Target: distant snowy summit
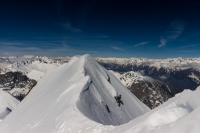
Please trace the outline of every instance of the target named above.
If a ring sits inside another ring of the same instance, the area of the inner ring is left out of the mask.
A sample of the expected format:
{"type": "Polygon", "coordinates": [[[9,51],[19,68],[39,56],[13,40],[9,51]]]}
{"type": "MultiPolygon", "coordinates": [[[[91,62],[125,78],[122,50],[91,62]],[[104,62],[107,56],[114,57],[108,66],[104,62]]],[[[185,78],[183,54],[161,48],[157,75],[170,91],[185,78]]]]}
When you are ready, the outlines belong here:
{"type": "Polygon", "coordinates": [[[33,58],[23,58],[23,59],[22,61],[20,57],[20,60],[15,60],[10,63],[5,67],[1,69],[1,73],[5,73],[11,71],[15,72],[16,71],[22,72],[22,73],[26,74],[32,71],[33,70],[34,70],[45,73],[47,71],[57,67],[62,64],[63,64],[62,60],[54,59],[43,56],[37,56],[33,58]]]}
{"type": "Polygon", "coordinates": [[[161,59],[157,59],[139,58],[96,58],[96,59],[100,64],[103,63],[109,63],[121,65],[127,66],[125,65],[148,65],[152,67],[157,67],[155,68],[159,69],[163,67],[164,67],[172,69],[181,69],[194,68],[200,68],[200,58],[183,58],[181,57],[177,58],[161,59]]]}

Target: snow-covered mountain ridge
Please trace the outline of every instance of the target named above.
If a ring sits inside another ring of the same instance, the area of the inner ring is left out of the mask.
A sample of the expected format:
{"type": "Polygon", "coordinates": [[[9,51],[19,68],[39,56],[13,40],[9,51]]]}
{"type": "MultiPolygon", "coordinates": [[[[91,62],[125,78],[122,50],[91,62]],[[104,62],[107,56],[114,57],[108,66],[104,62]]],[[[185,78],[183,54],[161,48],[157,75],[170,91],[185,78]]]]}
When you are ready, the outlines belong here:
{"type": "Polygon", "coordinates": [[[25,74],[26,74],[32,71],[32,70],[36,70],[41,72],[45,72],[54,68],[60,65],[69,61],[71,59],[68,57],[49,57],[42,56],[30,57],[25,56],[21,57],[17,57],[13,58],[9,57],[0,57],[0,73],[5,73],[11,71],[19,71],[25,74]]]}
{"type": "Polygon", "coordinates": [[[68,64],[64,64],[46,73],[30,93],[12,113],[1,122],[0,127],[0,133],[30,133],[41,132],[45,133],[76,132],[97,132],[98,128],[104,125],[118,125],[126,123],[135,118],[144,114],[150,110],[146,105],[145,105],[123,86],[119,80],[113,75],[101,66],[93,59],[89,55],[85,55],[78,58],[76,57],[72,58],[68,64]],[[119,101],[120,105],[119,106],[114,97],[121,94],[121,98],[119,101]],[[108,81],[108,77],[110,78],[110,82],[108,81]]]}
{"type": "Polygon", "coordinates": [[[161,59],[157,59],[139,58],[96,58],[97,61],[101,63],[109,63],[123,65],[133,64],[138,65],[148,65],[152,67],[157,67],[155,68],[159,69],[163,67],[164,67],[172,69],[180,69],[195,68],[199,69],[200,67],[200,58],[184,58],[181,57],[177,58],[161,59]]]}
{"type": "Polygon", "coordinates": [[[57,67],[63,63],[58,62],[54,62],[54,60],[50,59],[47,57],[38,57],[38,56],[32,60],[26,60],[18,62],[16,62],[7,66],[7,67],[3,69],[4,72],[15,71],[19,71],[25,74],[26,74],[32,71],[33,70],[37,70],[43,72],[45,72],[52,69],[57,67]]]}

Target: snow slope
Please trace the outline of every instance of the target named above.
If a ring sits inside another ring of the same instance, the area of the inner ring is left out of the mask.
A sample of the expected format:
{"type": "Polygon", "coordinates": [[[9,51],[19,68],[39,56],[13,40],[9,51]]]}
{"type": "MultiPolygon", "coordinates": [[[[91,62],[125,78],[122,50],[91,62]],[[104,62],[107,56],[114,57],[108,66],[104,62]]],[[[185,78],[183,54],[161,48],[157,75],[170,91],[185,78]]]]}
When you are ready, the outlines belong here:
{"type": "Polygon", "coordinates": [[[87,133],[96,132],[106,132],[115,127],[110,125],[118,125],[126,123],[148,112],[150,109],[140,101],[130,92],[124,87],[116,77],[102,67],[93,59],[88,54],[80,57],[73,57],[68,64],[65,64],[47,72],[30,93],[14,111],[14,112],[7,117],[0,123],[0,132],[3,133],[43,133],[74,133],[83,132],[87,133]],[[120,108],[113,97],[117,95],[117,93],[122,95],[120,108]],[[105,105],[109,106],[110,114],[106,109],[105,105]],[[106,80],[109,76],[111,80],[111,84],[106,80]]]}
{"type": "Polygon", "coordinates": [[[199,113],[200,109],[200,103],[199,99],[200,91],[200,87],[198,87],[196,91],[185,90],[185,91],[173,98],[169,100],[165,103],[157,108],[153,110],[149,113],[135,119],[127,124],[118,127],[113,131],[110,132],[115,133],[121,133],[119,132],[128,133],[132,132],[137,133],[186,133],[190,132],[191,133],[199,133],[200,129],[200,117],[199,113]]]}
{"type": "Polygon", "coordinates": [[[12,96],[6,92],[2,91],[0,91],[0,121],[6,117],[10,112],[10,110],[13,110],[20,102],[12,96]]]}
{"type": "Polygon", "coordinates": [[[142,116],[135,119],[127,124],[117,127],[112,131],[110,132],[115,133],[122,133],[120,132],[127,133],[133,132],[136,133],[187,133],[199,133],[200,129],[200,114],[199,116],[200,108],[200,102],[199,98],[200,92],[200,87],[199,87],[194,91],[186,90],[180,94],[176,95],[176,97],[172,98],[162,105],[148,113],[142,116]]]}
{"type": "Polygon", "coordinates": [[[37,70],[34,70],[30,71],[27,75],[27,76],[29,79],[33,79],[37,81],[39,81],[40,77],[41,79],[44,74],[43,72],[37,70]]]}

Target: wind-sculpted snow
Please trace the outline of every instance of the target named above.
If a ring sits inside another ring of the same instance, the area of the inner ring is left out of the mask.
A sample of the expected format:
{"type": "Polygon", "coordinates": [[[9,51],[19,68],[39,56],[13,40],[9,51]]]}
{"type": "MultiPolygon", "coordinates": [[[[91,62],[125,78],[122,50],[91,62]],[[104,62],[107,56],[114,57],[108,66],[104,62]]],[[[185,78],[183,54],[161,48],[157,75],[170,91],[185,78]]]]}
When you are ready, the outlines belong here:
{"type": "Polygon", "coordinates": [[[148,111],[147,107],[143,105],[140,101],[125,88],[112,74],[107,71],[96,62],[92,59],[90,58],[85,61],[85,75],[87,75],[90,77],[89,82],[85,87],[85,89],[81,91],[80,99],[78,104],[78,108],[89,118],[97,122],[108,125],[116,125],[123,124],[143,114],[147,111],[148,111]],[[119,107],[115,102],[116,102],[114,98],[117,94],[117,93],[122,95],[122,106],[119,107]],[[105,107],[107,105],[111,113],[108,113],[105,107]],[[107,80],[109,76],[111,80],[110,84],[107,80]]]}
{"type": "Polygon", "coordinates": [[[123,124],[144,114],[150,110],[121,84],[120,81],[98,64],[90,56],[86,55],[84,56],[72,58],[70,62],[47,72],[30,93],[15,110],[9,116],[4,119],[0,125],[0,132],[3,133],[43,133],[60,133],[71,132],[75,133],[80,132],[106,132],[114,127],[105,125],[116,125],[123,124]],[[114,98],[117,93],[122,95],[122,105],[119,107],[114,98]],[[105,105],[109,106],[110,112],[107,111],[105,105]],[[111,84],[107,81],[108,75],[110,78],[111,84]]]}
{"type": "Polygon", "coordinates": [[[200,102],[199,98],[200,92],[200,87],[199,87],[194,91],[186,90],[180,94],[176,95],[176,97],[172,98],[162,105],[148,113],[142,116],[135,119],[127,124],[118,127],[113,130],[113,133],[121,133],[119,132],[127,133],[131,132],[138,133],[189,133],[187,132],[194,133],[199,133],[200,129],[200,119],[199,114],[200,108],[200,102]]]}
{"type": "Polygon", "coordinates": [[[4,119],[13,109],[14,111],[14,109],[20,102],[12,96],[6,92],[2,91],[0,91],[0,120],[1,122],[3,118],[4,119]]]}

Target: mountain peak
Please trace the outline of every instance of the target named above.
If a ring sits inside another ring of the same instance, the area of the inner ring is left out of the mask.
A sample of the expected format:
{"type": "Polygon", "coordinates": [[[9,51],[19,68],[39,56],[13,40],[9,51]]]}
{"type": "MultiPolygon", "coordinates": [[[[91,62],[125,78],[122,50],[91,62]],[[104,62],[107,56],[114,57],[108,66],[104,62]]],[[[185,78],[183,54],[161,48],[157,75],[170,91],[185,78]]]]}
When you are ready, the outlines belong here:
{"type": "Polygon", "coordinates": [[[32,133],[39,132],[48,133],[53,131],[56,132],[66,132],[70,129],[76,132],[87,129],[81,129],[86,125],[91,124],[94,126],[98,126],[102,124],[107,125],[118,125],[123,124],[149,111],[150,109],[136,98],[136,97],[123,86],[117,78],[101,66],[89,55],[85,55],[80,57],[73,57],[68,64],[64,64],[52,70],[47,72],[30,93],[14,111],[0,124],[0,132],[6,131],[9,133],[19,132],[17,133],[32,133]],[[121,99],[117,100],[113,97],[121,95],[121,99]],[[78,127],[75,124],[81,123],[82,126],[78,127]],[[9,123],[9,127],[3,126],[9,123]],[[20,115],[23,111],[23,117],[20,115]],[[110,78],[110,82],[108,81],[108,77],[110,78]],[[21,120],[20,123],[16,121],[21,120]],[[63,126],[68,128],[62,128],[63,126]]]}

